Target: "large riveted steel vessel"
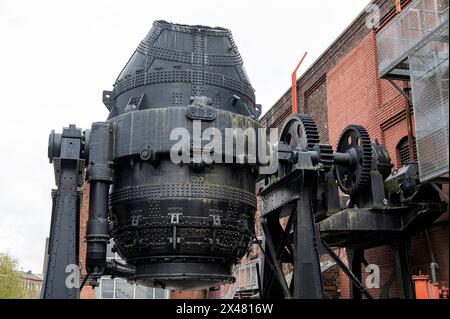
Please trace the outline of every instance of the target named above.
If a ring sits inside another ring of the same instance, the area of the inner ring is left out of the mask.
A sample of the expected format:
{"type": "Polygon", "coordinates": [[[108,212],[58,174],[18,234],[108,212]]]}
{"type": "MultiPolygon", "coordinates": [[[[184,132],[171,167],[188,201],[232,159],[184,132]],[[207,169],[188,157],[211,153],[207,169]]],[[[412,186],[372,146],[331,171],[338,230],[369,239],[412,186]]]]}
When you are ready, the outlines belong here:
{"type": "Polygon", "coordinates": [[[107,123],[114,129],[112,135],[114,171],[109,197],[110,233],[114,240],[116,250],[127,263],[135,266],[135,273],[127,279],[144,285],[178,289],[195,289],[209,287],[232,280],[231,266],[246,253],[254,227],[254,214],[256,209],[255,182],[257,174],[255,166],[231,164],[173,164],[168,153],[175,142],[169,138],[175,128],[185,128],[192,134],[194,120],[201,124],[201,129],[216,127],[225,135],[225,128],[258,128],[259,106],[255,104],[254,92],[243,67],[243,63],[229,29],[181,25],[157,21],[132,56],[118,77],[113,91],[104,91],[103,100],[110,112],[107,123]]]}

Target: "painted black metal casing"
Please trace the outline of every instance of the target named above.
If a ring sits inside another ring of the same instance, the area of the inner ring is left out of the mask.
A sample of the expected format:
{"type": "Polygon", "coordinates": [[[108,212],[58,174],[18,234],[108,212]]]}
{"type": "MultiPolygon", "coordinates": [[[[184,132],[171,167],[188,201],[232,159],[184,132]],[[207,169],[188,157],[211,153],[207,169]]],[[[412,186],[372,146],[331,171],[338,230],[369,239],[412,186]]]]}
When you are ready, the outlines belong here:
{"type": "Polygon", "coordinates": [[[169,152],[176,141],[170,139],[171,132],[177,128],[186,128],[192,136],[194,120],[201,124],[201,130],[215,127],[225,136],[225,128],[258,128],[259,107],[255,103],[254,91],[244,70],[242,61],[229,29],[179,25],[157,20],[118,77],[113,90],[104,92],[103,100],[110,112],[107,122],[113,129],[113,177],[109,197],[109,211],[110,231],[118,254],[136,270],[127,280],[148,286],[164,287],[168,289],[197,289],[215,286],[232,280],[231,266],[246,253],[254,228],[254,215],[256,208],[255,185],[257,174],[255,166],[230,164],[175,164],[170,160],[169,152]]]}

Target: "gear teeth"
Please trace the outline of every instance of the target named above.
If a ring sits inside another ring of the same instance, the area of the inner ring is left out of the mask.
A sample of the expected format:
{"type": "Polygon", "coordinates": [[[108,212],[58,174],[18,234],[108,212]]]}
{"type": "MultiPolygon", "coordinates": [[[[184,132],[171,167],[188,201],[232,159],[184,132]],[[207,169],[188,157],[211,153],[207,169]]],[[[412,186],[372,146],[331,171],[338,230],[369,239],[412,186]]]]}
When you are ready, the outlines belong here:
{"type": "Polygon", "coordinates": [[[302,115],[295,115],[292,117],[297,117],[300,121],[304,127],[307,139],[308,150],[313,150],[315,145],[320,143],[320,139],[317,127],[314,120],[308,115],[304,114],[300,114],[302,115]]]}
{"type": "MultiPolygon", "coordinates": [[[[281,132],[281,136],[280,140],[283,141],[283,139],[286,135],[290,128],[293,123],[300,123],[303,129],[304,136],[300,137],[303,143],[301,144],[306,145],[306,150],[310,151],[314,150],[316,146],[320,143],[320,139],[317,127],[313,119],[309,115],[301,114],[294,114],[289,116],[286,120],[281,132]]],[[[289,173],[291,166],[282,167],[282,171],[286,170],[285,174],[289,173]]]]}
{"type": "Polygon", "coordinates": [[[333,152],[332,146],[327,144],[320,144],[316,145],[315,149],[319,154],[319,161],[327,172],[330,171],[334,163],[333,152]]]}
{"type": "Polygon", "coordinates": [[[370,172],[372,164],[372,148],[369,134],[364,127],[355,125],[359,132],[361,137],[364,157],[363,158],[362,172],[360,182],[359,189],[365,188],[369,185],[370,181],[370,172]]]}
{"type": "Polygon", "coordinates": [[[339,182],[339,186],[342,191],[347,194],[353,194],[359,191],[363,190],[369,186],[370,182],[370,172],[372,165],[372,147],[370,137],[368,133],[365,128],[359,125],[351,125],[345,128],[339,139],[338,146],[336,151],[341,152],[339,146],[348,136],[348,132],[352,131],[356,131],[361,141],[360,146],[362,149],[362,161],[359,165],[360,169],[360,174],[359,179],[356,180],[352,187],[348,188],[342,184],[335,168],[336,178],[339,182]]]}

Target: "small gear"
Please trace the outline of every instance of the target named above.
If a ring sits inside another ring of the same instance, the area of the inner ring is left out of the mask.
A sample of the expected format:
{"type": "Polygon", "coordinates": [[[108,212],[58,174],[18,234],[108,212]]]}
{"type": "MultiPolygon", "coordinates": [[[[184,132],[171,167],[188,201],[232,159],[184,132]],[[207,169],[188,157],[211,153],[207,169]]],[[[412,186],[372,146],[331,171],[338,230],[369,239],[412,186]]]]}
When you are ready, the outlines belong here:
{"type": "Polygon", "coordinates": [[[370,182],[370,172],[372,165],[372,147],[369,134],[367,132],[362,126],[356,125],[351,125],[344,129],[339,140],[336,152],[341,153],[349,153],[351,157],[351,165],[335,165],[334,173],[340,187],[343,192],[351,195],[368,187],[370,182]]]}
{"type": "Polygon", "coordinates": [[[319,157],[318,159],[319,163],[321,163],[326,172],[330,171],[334,163],[332,146],[327,144],[316,144],[313,150],[317,152],[319,157]]]}

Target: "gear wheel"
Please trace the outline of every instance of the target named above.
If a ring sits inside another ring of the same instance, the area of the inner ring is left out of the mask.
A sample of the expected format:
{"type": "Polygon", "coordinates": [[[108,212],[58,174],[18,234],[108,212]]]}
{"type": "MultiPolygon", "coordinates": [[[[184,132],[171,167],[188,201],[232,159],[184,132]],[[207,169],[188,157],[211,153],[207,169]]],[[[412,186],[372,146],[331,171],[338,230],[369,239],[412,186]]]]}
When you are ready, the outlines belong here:
{"type": "MultiPolygon", "coordinates": [[[[318,131],[314,121],[310,116],[306,115],[294,114],[287,118],[282,130],[280,138],[280,142],[286,145],[293,151],[311,151],[320,141],[318,131]]],[[[292,172],[293,167],[293,163],[285,162],[279,162],[279,177],[282,178],[292,172]]]]}
{"type": "Polygon", "coordinates": [[[362,126],[356,125],[351,125],[344,129],[339,140],[336,152],[341,153],[349,153],[352,159],[351,161],[351,165],[335,165],[334,173],[341,190],[345,193],[351,195],[368,187],[370,182],[370,172],[372,164],[372,147],[370,137],[366,130],[362,126]]]}
{"type": "Polygon", "coordinates": [[[280,139],[280,141],[290,146],[294,149],[301,150],[313,150],[314,146],[320,142],[320,140],[318,132],[317,127],[313,119],[308,115],[295,114],[288,117],[283,127],[280,139]]]}
{"type": "Polygon", "coordinates": [[[316,151],[317,152],[319,156],[318,160],[323,166],[326,172],[330,171],[334,163],[333,152],[332,146],[327,144],[318,144],[314,146],[314,151],[316,151]]]}

